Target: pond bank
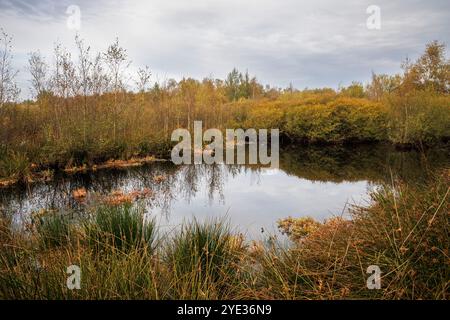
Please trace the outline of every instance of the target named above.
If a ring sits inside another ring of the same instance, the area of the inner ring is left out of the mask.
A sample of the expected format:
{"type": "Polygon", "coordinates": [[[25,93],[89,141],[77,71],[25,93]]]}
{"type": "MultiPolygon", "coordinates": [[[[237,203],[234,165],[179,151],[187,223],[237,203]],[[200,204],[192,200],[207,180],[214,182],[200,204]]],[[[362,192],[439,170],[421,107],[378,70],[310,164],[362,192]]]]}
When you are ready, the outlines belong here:
{"type": "MultiPolygon", "coordinates": [[[[27,184],[50,181],[52,180],[54,176],[60,173],[72,174],[92,172],[104,169],[125,169],[140,166],[154,162],[165,162],[170,161],[170,157],[157,157],[153,155],[144,155],[142,156],[133,156],[125,159],[119,158],[113,158],[106,161],[96,163],[84,164],[80,166],[65,166],[63,169],[55,165],[39,165],[32,163],[25,163],[20,165],[20,170],[10,176],[4,177],[0,177],[0,188],[6,188],[20,183],[27,184]]],[[[407,152],[411,151],[418,152],[427,152],[427,150],[440,149],[449,149],[449,143],[445,142],[431,146],[420,146],[409,144],[397,144],[386,142],[378,142],[374,141],[370,142],[355,141],[351,142],[329,143],[322,142],[310,143],[281,139],[281,151],[294,148],[300,149],[317,148],[331,149],[336,148],[341,148],[348,149],[355,148],[355,150],[366,147],[368,148],[372,147],[376,148],[381,147],[385,147],[391,150],[396,150],[400,152],[407,152]]],[[[171,153],[168,150],[166,154],[171,153]]]]}
{"type": "MultiPolygon", "coordinates": [[[[117,159],[112,159],[102,163],[89,165],[75,166],[57,170],[55,171],[63,172],[67,174],[86,173],[106,169],[124,169],[141,166],[148,163],[170,161],[166,159],[159,159],[152,156],[146,156],[144,157],[133,157],[127,160],[117,159]]],[[[43,170],[38,168],[38,166],[31,164],[29,173],[25,176],[18,178],[13,177],[0,178],[0,188],[7,187],[20,183],[32,184],[38,182],[47,182],[52,180],[54,176],[55,170],[47,169],[43,170]]]]}

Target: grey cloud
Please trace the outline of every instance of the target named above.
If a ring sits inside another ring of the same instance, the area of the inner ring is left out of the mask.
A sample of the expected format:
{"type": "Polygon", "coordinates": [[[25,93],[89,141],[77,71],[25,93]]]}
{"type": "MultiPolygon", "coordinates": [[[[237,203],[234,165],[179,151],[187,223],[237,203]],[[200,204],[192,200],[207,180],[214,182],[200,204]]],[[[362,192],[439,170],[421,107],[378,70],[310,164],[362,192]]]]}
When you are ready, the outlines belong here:
{"type": "MultiPolygon", "coordinates": [[[[401,60],[408,56],[414,58],[423,50],[426,43],[435,39],[448,43],[450,24],[448,17],[450,6],[448,1],[414,1],[362,0],[335,1],[331,0],[317,0],[309,2],[293,0],[251,0],[247,1],[225,0],[164,1],[160,0],[127,2],[115,0],[109,1],[66,0],[62,1],[0,0],[0,25],[15,36],[16,64],[23,67],[26,62],[26,52],[38,49],[50,56],[53,42],[59,39],[71,49],[74,33],[65,28],[66,9],[69,4],[79,5],[82,13],[82,27],[80,34],[98,50],[103,50],[117,36],[126,48],[135,65],[149,65],[158,78],[191,76],[199,78],[212,74],[216,77],[224,77],[229,70],[235,66],[255,74],[264,83],[285,87],[291,82],[298,88],[345,85],[353,80],[364,81],[369,80],[371,71],[389,73],[399,72],[401,60]],[[371,3],[381,7],[381,30],[369,30],[365,27],[367,16],[366,9],[371,3]]],[[[22,72],[21,83],[26,81],[26,74],[22,72]]]]}

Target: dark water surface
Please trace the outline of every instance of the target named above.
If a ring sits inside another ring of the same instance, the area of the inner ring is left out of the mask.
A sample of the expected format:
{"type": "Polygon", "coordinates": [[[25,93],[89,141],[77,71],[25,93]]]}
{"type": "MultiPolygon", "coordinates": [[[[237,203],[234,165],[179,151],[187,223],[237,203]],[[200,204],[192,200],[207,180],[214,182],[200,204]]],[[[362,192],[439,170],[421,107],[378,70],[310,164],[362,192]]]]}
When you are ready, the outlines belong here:
{"type": "Polygon", "coordinates": [[[288,216],[299,217],[308,215],[321,220],[328,217],[341,214],[349,204],[365,204],[369,202],[368,192],[383,183],[389,183],[394,179],[400,178],[409,183],[422,183],[428,174],[449,166],[449,150],[436,149],[421,153],[414,151],[400,152],[389,146],[379,145],[355,147],[318,147],[286,148],[280,150],[280,169],[272,169],[254,165],[231,166],[225,165],[188,165],[176,166],[169,162],[157,162],[142,167],[127,169],[111,169],[73,175],[60,175],[50,182],[34,184],[27,187],[15,187],[0,189],[0,209],[5,213],[13,214],[17,222],[27,219],[33,211],[49,208],[68,208],[77,210],[81,205],[71,196],[74,190],[83,187],[91,194],[107,194],[115,190],[127,192],[149,188],[155,195],[145,201],[149,215],[156,217],[162,229],[175,227],[185,220],[228,216],[232,227],[252,238],[259,238],[264,230],[265,234],[275,232],[277,220],[288,216]],[[161,182],[154,181],[154,177],[162,175],[167,178],[161,182]]]}

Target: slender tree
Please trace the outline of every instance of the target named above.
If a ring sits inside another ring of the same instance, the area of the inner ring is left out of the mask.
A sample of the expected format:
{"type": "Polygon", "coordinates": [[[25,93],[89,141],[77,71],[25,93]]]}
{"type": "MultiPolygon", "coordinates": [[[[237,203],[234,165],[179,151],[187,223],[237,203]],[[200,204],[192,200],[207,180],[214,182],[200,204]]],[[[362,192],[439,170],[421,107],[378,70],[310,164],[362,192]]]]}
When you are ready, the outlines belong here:
{"type": "Polygon", "coordinates": [[[78,67],[80,86],[83,98],[83,141],[86,145],[88,118],[87,120],[88,108],[88,102],[87,104],[88,95],[92,94],[92,89],[91,72],[93,64],[90,57],[90,46],[86,46],[81,38],[76,34],[75,40],[78,51],[79,62],[78,67]]]}
{"type": "Polygon", "coordinates": [[[137,79],[135,82],[136,85],[139,92],[143,93],[144,92],[148,89],[148,87],[150,80],[151,76],[151,72],[148,66],[145,66],[145,68],[139,68],[137,74],[137,79]]]}
{"type": "Polygon", "coordinates": [[[21,90],[17,87],[15,80],[18,71],[13,69],[12,63],[13,59],[12,50],[12,37],[7,34],[3,29],[0,29],[0,108],[4,106],[6,103],[11,102],[16,100],[21,90]]]}
{"type": "Polygon", "coordinates": [[[29,53],[28,66],[28,70],[31,76],[31,80],[30,80],[32,87],[32,91],[38,100],[46,93],[47,93],[49,84],[48,81],[48,65],[43,57],[39,51],[29,53]]]}
{"type": "Polygon", "coordinates": [[[118,106],[118,95],[123,86],[122,78],[123,72],[127,69],[130,64],[127,60],[128,58],[126,50],[120,46],[117,37],[115,42],[110,45],[107,50],[104,54],[104,58],[109,68],[112,90],[114,96],[113,111],[113,139],[115,143],[117,140],[117,128],[118,106]]]}

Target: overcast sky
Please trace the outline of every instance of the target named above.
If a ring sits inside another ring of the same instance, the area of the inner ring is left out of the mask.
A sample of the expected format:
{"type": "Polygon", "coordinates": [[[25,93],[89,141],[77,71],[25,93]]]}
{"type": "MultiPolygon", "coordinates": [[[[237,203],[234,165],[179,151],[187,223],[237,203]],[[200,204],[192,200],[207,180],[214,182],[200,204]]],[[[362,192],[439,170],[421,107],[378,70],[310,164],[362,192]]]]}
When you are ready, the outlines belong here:
{"type": "Polygon", "coordinates": [[[400,70],[400,63],[405,57],[416,58],[423,50],[427,42],[437,40],[449,43],[450,17],[450,0],[413,1],[363,0],[316,0],[312,1],[284,0],[147,0],[138,1],[98,0],[62,1],[38,0],[0,0],[0,26],[14,37],[15,66],[20,69],[18,80],[26,97],[29,93],[28,75],[25,68],[29,52],[39,50],[51,60],[52,49],[56,41],[61,41],[68,49],[73,49],[73,39],[77,31],[95,50],[103,51],[117,36],[122,45],[127,49],[134,66],[149,66],[153,74],[153,80],[178,79],[187,76],[201,79],[207,75],[222,79],[234,67],[248,71],[265,84],[286,87],[291,83],[297,88],[326,87],[336,88],[340,85],[347,85],[353,80],[364,82],[369,80],[372,71],[379,73],[394,73],[400,70]],[[377,5],[381,10],[381,29],[367,29],[366,21],[370,15],[365,10],[371,5],[377,5]],[[67,28],[67,8],[71,5],[79,6],[81,14],[81,30],[67,28]]]}

